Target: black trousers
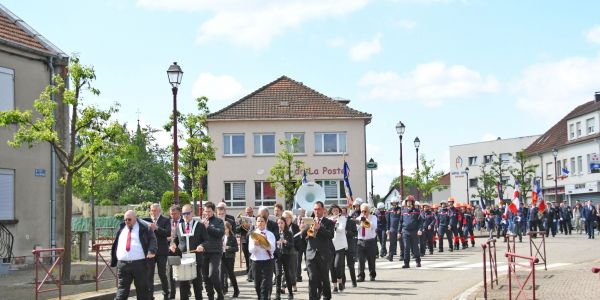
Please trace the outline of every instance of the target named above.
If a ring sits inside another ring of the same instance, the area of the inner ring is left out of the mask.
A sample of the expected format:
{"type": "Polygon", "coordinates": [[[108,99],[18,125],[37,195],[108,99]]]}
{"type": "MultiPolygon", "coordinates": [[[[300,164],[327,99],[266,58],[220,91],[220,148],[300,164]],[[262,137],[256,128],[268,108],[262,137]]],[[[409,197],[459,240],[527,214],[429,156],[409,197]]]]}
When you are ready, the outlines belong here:
{"type": "Polygon", "coordinates": [[[342,279],[344,275],[345,271],[345,269],[346,249],[342,249],[335,251],[335,255],[331,265],[331,282],[333,283],[337,283],[338,279],[342,279]]]}
{"type": "MultiPolygon", "coordinates": [[[[309,280],[309,299],[313,300],[320,299],[319,295],[319,291],[321,291],[324,299],[331,299],[331,289],[329,277],[329,270],[331,262],[326,258],[322,257],[318,252],[313,259],[307,259],[307,265],[309,280]]],[[[374,238],[375,244],[376,242],[374,238]]]]}
{"type": "Polygon", "coordinates": [[[426,251],[426,248],[428,248],[430,253],[432,253],[434,249],[433,250],[434,247],[433,243],[434,233],[433,229],[429,230],[428,229],[424,230],[422,235],[421,238],[422,243],[421,248],[421,254],[424,255],[426,251]]]}
{"type": "Polygon", "coordinates": [[[369,274],[371,278],[376,278],[375,262],[377,254],[377,243],[376,239],[362,240],[359,239],[357,243],[358,254],[359,268],[359,272],[358,277],[361,281],[365,279],[365,262],[369,263],[368,264],[369,274]]]}
{"type": "Polygon", "coordinates": [[[438,227],[439,242],[439,246],[438,247],[439,252],[443,252],[443,245],[444,235],[446,235],[448,241],[449,247],[451,250],[453,247],[453,243],[452,239],[453,237],[451,231],[449,230],[447,225],[443,225],[438,227]]]}
{"type": "Polygon", "coordinates": [[[221,262],[221,281],[223,284],[223,290],[225,290],[225,284],[228,277],[231,282],[232,288],[233,286],[234,291],[239,291],[239,290],[236,277],[234,272],[235,258],[236,257],[224,257],[223,255],[221,262]]]}
{"type": "Polygon", "coordinates": [[[570,235],[571,233],[571,221],[570,219],[568,220],[563,220],[561,223],[561,230],[565,235],[568,234],[570,235]]]}
{"type": "Polygon", "coordinates": [[[530,231],[541,231],[542,227],[541,225],[541,221],[538,219],[536,220],[530,220],[530,231]]]}
{"type": "Polygon", "coordinates": [[[273,279],[274,259],[269,259],[271,260],[255,261],[252,262],[253,268],[254,285],[257,296],[259,300],[269,300],[272,287],[273,279]]]}
{"type": "Polygon", "coordinates": [[[215,292],[218,299],[223,299],[222,287],[221,282],[220,274],[221,268],[220,264],[221,264],[222,253],[219,252],[215,253],[203,253],[202,274],[207,294],[209,300],[214,299],[215,292]]]}
{"type": "Polygon", "coordinates": [[[404,254],[404,245],[401,239],[398,238],[398,232],[394,232],[390,231],[390,239],[389,237],[390,243],[388,255],[392,257],[397,254],[397,248],[399,244],[400,246],[400,252],[399,254],[402,258],[404,254]]]}
{"type": "Polygon", "coordinates": [[[159,267],[158,268],[158,273],[161,285],[163,291],[163,295],[169,295],[169,284],[166,271],[167,256],[156,256],[153,258],[148,260],[148,266],[149,270],[148,275],[148,288],[151,294],[154,294],[154,282],[155,266],[159,267]]]}
{"type": "Polygon", "coordinates": [[[291,262],[290,258],[291,258],[289,254],[280,254],[276,261],[276,294],[278,299],[281,291],[283,278],[285,278],[285,284],[290,296],[292,293],[292,285],[294,281],[293,275],[291,272],[291,262]]]}
{"type": "Polygon", "coordinates": [[[248,248],[249,243],[242,243],[242,250],[244,257],[245,261],[247,278],[252,279],[252,275],[251,266],[252,261],[250,259],[250,254],[248,248]]]}
{"type": "Polygon", "coordinates": [[[303,251],[297,251],[297,262],[296,275],[296,279],[301,281],[303,268],[302,269],[303,255],[305,261],[305,250],[301,250],[303,251]]]}
{"type": "MultiPolygon", "coordinates": [[[[347,239],[348,243],[348,248],[346,252],[346,263],[348,267],[350,275],[351,280],[354,284],[356,283],[355,262],[356,258],[355,256],[357,245],[357,241],[356,237],[352,237],[354,238],[349,238],[347,239]]],[[[346,280],[346,276],[344,271],[342,277],[342,283],[345,284],[346,280]]]]}
{"type": "Polygon", "coordinates": [[[420,264],[420,258],[419,241],[419,237],[416,232],[412,232],[404,231],[402,234],[403,241],[405,245],[404,260],[404,264],[407,265],[410,263],[411,251],[415,257],[415,261],[420,264]]]}
{"type": "Polygon", "coordinates": [[[379,254],[382,257],[387,255],[387,231],[384,229],[377,229],[376,232],[379,244],[379,249],[380,247],[379,254]]]}
{"type": "Polygon", "coordinates": [[[130,262],[118,261],[117,266],[118,285],[115,300],[126,300],[129,296],[130,288],[132,281],[135,285],[137,298],[139,300],[145,300],[149,298],[147,283],[148,283],[147,271],[148,267],[145,259],[141,259],[130,262]]]}
{"type": "Polygon", "coordinates": [[[188,300],[190,293],[190,282],[193,287],[194,295],[197,300],[202,298],[202,293],[203,289],[202,284],[202,261],[197,254],[196,267],[196,271],[197,275],[196,278],[190,281],[180,281],[180,300],[188,300]]]}

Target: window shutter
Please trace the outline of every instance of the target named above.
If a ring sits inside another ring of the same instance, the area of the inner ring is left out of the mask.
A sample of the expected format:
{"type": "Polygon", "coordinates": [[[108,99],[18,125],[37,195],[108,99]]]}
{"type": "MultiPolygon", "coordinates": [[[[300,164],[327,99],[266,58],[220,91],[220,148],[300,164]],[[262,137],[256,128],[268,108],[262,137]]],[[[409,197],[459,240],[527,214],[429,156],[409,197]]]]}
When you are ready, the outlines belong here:
{"type": "Polygon", "coordinates": [[[0,220],[14,220],[14,170],[0,169],[0,220]]]}
{"type": "Polygon", "coordinates": [[[233,200],[244,200],[245,198],[245,184],[243,183],[233,183],[233,200]]]}

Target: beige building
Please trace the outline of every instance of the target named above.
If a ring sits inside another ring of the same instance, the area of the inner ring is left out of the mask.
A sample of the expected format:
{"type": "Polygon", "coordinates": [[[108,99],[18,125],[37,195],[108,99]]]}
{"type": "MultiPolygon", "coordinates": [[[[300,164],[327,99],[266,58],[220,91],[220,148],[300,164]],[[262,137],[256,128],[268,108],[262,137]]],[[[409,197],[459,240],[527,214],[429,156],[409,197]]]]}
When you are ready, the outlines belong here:
{"type": "MultiPolygon", "coordinates": [[[[9,231],[14,237],[13,256],[31,256],[31,250],[38,246],[45,247],[63,244],[56,228],[62,229],[64,216],[56,207],[61,207],[62,201],[56,192],[60,187],[57,180],[58,162],[52,160],[53,153],[49,144],[41,144],[29,149],[25,146],[20,149],[11,148],[6,142],[14,136],[15,128],[0,129],[0,224],[0,230],[9,231]]],[[[0,111],[17,109],[24,110],[32,109],[34,100],[38,98],[43,89],[50,83],[52,74],[64,74],[68,59],[66,55],[6,8],[0,4],[0,111]]],[[[59,119],[58,130],[64,133],[66,129],[64,119],[59,119]]],[[[7,246],[4,240],[0,244],[0,248],[6,252],[7,246]]]]}
{"type": "Polygon", "coordinates": [[[305,162],[308,180],[318,182],[326,191],[326,204],[338,203],[346,204],[343,179],[343,162],[344,156],[351,169],[350,182],[354,197],[367,198],[366,177],[366,125],[371,121],[371,115],[353,109],[348,106],[350,101],[331,98],[287,77],[283,76],[219,111],[209,115],[207,123],[208,132],[216,147],[216,160],[208,163],[208,200],[215,202],[224,199],[228,206],[237,213],[247,206],[271,206],[278,202],[285,202],[266,180],[276,160],[276,154],[282,148],[277,141],[297,137],[299,141],[295,154],[297,158],[305,162]]]}

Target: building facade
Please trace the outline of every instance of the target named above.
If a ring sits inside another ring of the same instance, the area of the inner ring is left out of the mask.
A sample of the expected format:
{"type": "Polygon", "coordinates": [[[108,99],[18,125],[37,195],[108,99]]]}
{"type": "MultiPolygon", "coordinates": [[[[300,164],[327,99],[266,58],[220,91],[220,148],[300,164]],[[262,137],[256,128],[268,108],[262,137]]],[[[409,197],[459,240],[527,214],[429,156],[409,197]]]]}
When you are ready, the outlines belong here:
{"type": "MultiPolygon", "coordinates": [[[[7,127],[0,130],[0,223],[15,237],[12,252],[14,256],[31,256],[31,250],[37,247],[50,247],[62,243],[60,236],[57,232],[57,228],[62,229],[64,216],[61,210],[55,208],[62,203],[57,178],[59,173],[58,162],[54,161],[51,147],[47,144],[39,144],[30,149],[26,146],[20,149],[11,148],[7,143],[13,136],[15,128],[7,127]]],[[[0,69],[0,111],[17,110],[31,110],[34,102],[46,86],[50,84],[52,75],[59,74],[66,77],[67,56],[5,7],[0,4],[0,69]]],[[[65,118],[59,117],[62,111],[57,114],[57,130],[64,133],[67,129],[65,118]]]]}
{"type": "Polygon", "coordinates": [[[542,180],[544,195],[547,201],[565,201],[572,205],[577,201],[584,201],[591,200],[596,203],[600,203],[600,130],[600,93],[597,92],[593,101],[588,102],[577,107],[573,110],[530,145],[525,151],[538,165],[537,174],[542,180]]]}
{"type": "MultiPolygon", "coordinates": [[[[450,146],[450,196],[454,197],[457,202],[478,202],[477,192],[477,188],[481,174],[481,167],[491,162],[495,153],[507,167],[511,166],[516,167],[517,165],[514,158],[515,153],[524,150],[537,139],[539,135],[529,136],[505,139],[498,138],[497,140],[450,146]]],[[[507,171],[498,181],[514,183],[514,180],[507,171]]],[[[511,198],[513,193],[513,188],[507,187],[504,192],[503,198],[511,198]]]]}
{"type": "MultiPolygon", "coordinates": [[[[215,202],[225,200],[230,210],[238,212],[247,207],[272,206],[277,202],[284,203],[284,200],[267,180],[271,168],[276,162],[276,154],[284,147],[278,142],[296,137],[299,142],[293,151],[297,159],[304,161],[308,181],[315,181],[324,188],[326,195],[326,204],[346,204],[343,179],[343,163],[345,159],[351,168],[350,183],[354,196],[366,199],[367,194],[366,179],[366,125],[371,121],[371,115],[354,110],[348,106],[350,100],[340,100],[331,98],[287,77],[283,76],[219,111],[209,115],[207,122],[208,132],[216,148],[216,160],[208,162],[208,200],[215,202]]],[[[296,174],[302,175],[302,170],[296,170],[296,174]]]]}

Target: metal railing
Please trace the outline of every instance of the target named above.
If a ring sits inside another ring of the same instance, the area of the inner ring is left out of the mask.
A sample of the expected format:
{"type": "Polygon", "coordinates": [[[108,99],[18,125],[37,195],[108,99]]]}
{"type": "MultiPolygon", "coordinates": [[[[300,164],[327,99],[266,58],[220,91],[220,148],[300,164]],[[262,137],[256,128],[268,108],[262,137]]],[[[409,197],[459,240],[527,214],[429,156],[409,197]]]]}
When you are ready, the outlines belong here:
{"type": "Polygon", "coordinates": [[[95,252],[96,256],[95,277],[94,277],[96,285],[96,291],[98,291],[100,282],[112,280],[112,278],[108,278],[102,279],[102,275],[104,274],[107,269],[111,272],[114,277],[115,281],[115,285],[118,285],[118,277],[116,272],[110,265],[110,256],[107,262],[105,255],[102,254],[103,251],[110,251],[111,247],[112,247],[112,243],[101,243],[92,245],[95,252]],[[102,261],[102,265],[99,264],[100,260],[102,261]]]}
{"type": "Polygon", "coordinates": [[[117,228],[115,227],[96,227],[95,241],[92,241],[93,244],[100,243],[108,241],[113,241],[115,237],[117,228]]]}
{"type": "Polygon", "coordinates": [[[2,224],[0,222],[0,256],[1,262],[8,263],[10,263],[12,258],[12,253],[14,241],[14,237],[12,233],[2,224]]]}
{"type": "Polygon", "coordinates": [[[496,239],[491,239],[481,245],[483,250],[483,274],[484,294],[484,298],[487,299],[487,263],[489,260],[490,282],[490,288],[494,288],[494,281],[498,285],[497,265],[496,254],[496,239]]]}
{"type": "Polygon", "coordinates": [[[544,263],[544,269],[547,270],[547,259],[545,243],[545,232],[541,231],[531,231],[528,233],[530,240],[530,256],[536,257],[537,258],[544,263]],[[539,243],[540,244],[536,244],[535,240],[537,235],[541,235],[541,239],[539,243]],[[534,254],[534,250],[535,248],[535,252],[534,254]]]}
{"type": "Polygon", "coordinates": [[[61,278],[63,273],[62,264],[62,260],[64,252],[64,248],[52,248],[50,249],[37,249],[32,251],[35,261],[35,299],[37,300],[40,293],[54,291],[58,291],[60,300],[62,296],[62,285],[61,278]],[[57,287],[45,289],[42,289],[46,282],[52,283],[57,287]],[[39,274],[40,270],[44,270],[44,277],[40,280],[39,274]],[[54,274],[53,272],[58,265],[58,274],[54,274]],[[48,263],[51,268],[46,268],[48,263]]]}
{"type": "Polygon", "coordinates": [[[600,273],[600,266],[594,266],[596,267],[592,267],[592,272],[595,273],[600,273]]]}
{"type": "Polygon", "coordinates": [[[513,299],[518,299],[522,295],[526,299],[536,299],[535,293],[536,289],[535,282],[535,264],[539,262],[538,258],[531,256],[525,256],[519,255],[515,253],[506,252],[505,255],[508,261],[508,299],[513,300],[512,291],[513,277],[519,288],[516,297],[513,299]],[[517,266],[529,269],[528,272],[524,280],[519,280],[516,268],[517,266]],[[526,294],[526,286],[531,279],[531,286],[532,298],[528,298],[526,294]],[[521,259],[528,260],[528,264],[516,263],[516,258],[521,259]]]}

